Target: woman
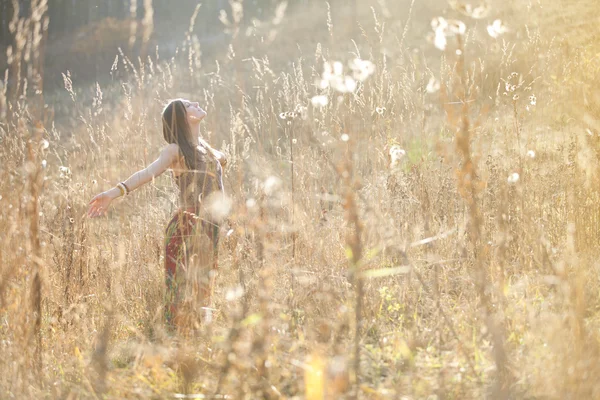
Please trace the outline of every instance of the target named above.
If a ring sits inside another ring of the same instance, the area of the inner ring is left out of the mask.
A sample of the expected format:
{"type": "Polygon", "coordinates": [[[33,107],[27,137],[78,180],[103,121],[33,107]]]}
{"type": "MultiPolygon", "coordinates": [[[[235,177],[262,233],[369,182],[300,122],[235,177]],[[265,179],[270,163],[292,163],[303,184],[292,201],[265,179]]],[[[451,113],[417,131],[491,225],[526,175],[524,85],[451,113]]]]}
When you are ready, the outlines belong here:
{"type": "Polygon", "coordinates": [[[217,259],[218,235],[219,228],[218,221],[211,217],[206,205],[223,192],[222,168],[227,163],[223,153],[215,150],[199,137],[199,123],[206,117],[206,112],[200,108],[198,103],[182,99],[171,101],[165,108],[162,115],[163,135],[168,144],[161,152],[158,158],[146,168],[137,172],[113,188],[94,197],[89,204],[88,217],[97,217],[105,214],[110,204],[115,198],[126,195],[152,180],[168,169],[172,170],[174,178],[180,192],[180,207],[166,227],[165,251],[166,295],[165,316],[168,326],[181,326],[191,322],[189,318],[195,314],[193,310],[201,306],[209,305],[217,259]]]}

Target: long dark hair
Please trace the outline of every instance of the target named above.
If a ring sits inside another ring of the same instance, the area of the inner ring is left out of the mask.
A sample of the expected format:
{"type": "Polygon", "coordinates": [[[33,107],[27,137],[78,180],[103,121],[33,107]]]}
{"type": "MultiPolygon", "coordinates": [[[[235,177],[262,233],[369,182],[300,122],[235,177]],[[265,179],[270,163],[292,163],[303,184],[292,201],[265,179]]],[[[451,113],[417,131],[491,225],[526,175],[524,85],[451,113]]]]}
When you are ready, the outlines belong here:
{"type": "Polygon", "coordinates": [[[193,170],[197,168],[199,155],[197,150],[192,144],[189,139],[191,133],[191,129],[188,121],[186,108],[181,100],[173,100],[165,107],[162,114],[163,134],[165,141],[170,144],[175,143],[178,145],[184,157],[185,163],[188,169],[193,170]]]}

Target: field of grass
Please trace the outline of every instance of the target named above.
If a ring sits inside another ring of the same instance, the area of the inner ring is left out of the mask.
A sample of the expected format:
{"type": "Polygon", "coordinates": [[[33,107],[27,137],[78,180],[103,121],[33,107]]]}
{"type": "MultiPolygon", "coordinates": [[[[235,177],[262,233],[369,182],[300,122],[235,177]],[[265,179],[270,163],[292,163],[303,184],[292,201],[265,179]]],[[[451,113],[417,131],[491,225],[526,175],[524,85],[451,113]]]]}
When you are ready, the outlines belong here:
{"type": "MultiPolygon", "coordinates": [[[[307,9],[274,7],[272,20],[241,27],[233,15],[226,15],[230,46],[201,57],[193,38],[183,41],[178,56],[164,61],[153,54],[144,62],[119,53],[105,85],[73,82],[64,70],[64,91],[42,94],[36,79],[18,80],[10,63],[0,97],[0,398],[78,398],[385,399],[600,399],[600,245],[600,109],[596,3],[569,4],[563,1],[488,2],[489,10],[465,11],[459,2],[413,1],[400,6],[381,0],[360,2],[360,24],[349,23],[353,10],[328,11],[328,4],[316,2],[307,9]],[[201,126],[203,138],[228,155],[225,187],[233,206],[221,232],[219,269],[212,304],[205,312],[204,322],[176,335],[166,332],[162,315],[164,288],[164,228],[177,206],[176,186],[168,173],[124,199],[117,199],[106,218],[85,218],[88,200],[155,160],[162,145],[160,112],[168,99],[182,96],[197,100],[209,114],[201,126]],[[429,22],[441,15],[451,23],[436,34],[429,22]],[[340,75],[325,73],[337,60],[343,68],[340,75]],[[500,17],[508,30],[487,27],[500,17]]],[[[44,70],[32,54],[30,73],[44,70]]]]}

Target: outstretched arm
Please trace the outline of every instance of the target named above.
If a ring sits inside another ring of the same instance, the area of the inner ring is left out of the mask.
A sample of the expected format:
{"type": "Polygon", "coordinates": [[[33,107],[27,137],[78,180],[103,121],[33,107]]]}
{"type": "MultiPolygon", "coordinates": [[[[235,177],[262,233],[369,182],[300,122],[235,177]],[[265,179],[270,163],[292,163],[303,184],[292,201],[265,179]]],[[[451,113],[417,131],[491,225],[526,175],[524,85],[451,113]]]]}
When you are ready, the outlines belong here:
{"type": "MultiPolygon", "coordinates": [[[[148,166],[130,176],[127,180],[123,182],[130,192],[140,187],[149,182],[154,178],[160,175],[170,167],[177,159],[179,155],[179,147],[175,144],[170,144],[162,150],[158,158],[148,166]]],[[[118,187],[115,187],[96,196],[90,201],[87,215],[92,218],[103,215],[106,213],[111,202],[122,195],[121,191],[118,187]]]]}

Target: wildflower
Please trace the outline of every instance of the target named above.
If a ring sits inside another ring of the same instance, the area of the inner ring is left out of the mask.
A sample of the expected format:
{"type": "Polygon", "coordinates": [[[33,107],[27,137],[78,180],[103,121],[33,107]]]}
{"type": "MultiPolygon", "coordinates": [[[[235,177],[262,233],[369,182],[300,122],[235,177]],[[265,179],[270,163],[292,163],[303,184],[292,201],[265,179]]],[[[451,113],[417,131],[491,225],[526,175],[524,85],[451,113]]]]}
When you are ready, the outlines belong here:
{"type": "Polygon", "coordinates": [[[382,115],[383,115],[383,114],[386,110],[386,108],[384,107],[376,107],[376,110],[377,114],[382,115]]]}
{"type": "Polygon", "coordinates": [[[47,140],[43,139],[41,142],[41,146],[42,150],[48,149],[49,145],[49,142],[47,140]]]}
{"type": "Polygon", "coordinates": [[[324,71],[322,75],[322,79],[316,85],[323,90],[329,87],[341,93],[345,93],[354,92],[357,87],[357,81],[364,81],[373,72],[374,68],[373,64],[369,61],[365,61],[357,59],[351,64],[351,68],[353,71],[353,76],[344,75],[343,63],[336,61],[332,63],[328,62],[324,63],[324,71]]]}
{"type": "Polygon", "coordinates": [[[306,120],[307,116],[307,107],[299,104],[295,107],[295,112],[297,116],[299,116],[304,120],[306,120]]]}
{"type": "Polygon", "coordinates": [[[256,200],[252,198],[251,198],[246,201],[246,207],[249,209],[253,209],[257,204],[256,200]]]}
{"type": "Polygon", "coordinates": [[[527,156],[532,159],[534,159],[536,155],[535,151],[531,150],[528,150],[527,152],[527,156]]]}
{"type": "Polygon", "coordinates": [[[229,301],[234,301],[240,298],[244,295],[244,288],[238,285],[234,288],[231,288],[227,290],[226,295],[226,300],[229,301]]]}
{"type": "Polygon", "coordinates": [[[444,31],[436,31],[435,34],[434,44],[436,48],[443,51],[446,48],[447,42],[446,38],[443,32],[444,31]]]}
{"type": "Polygon", "coordinates": [[[464,35],[466,32],[466,25],[462,21],[456,20],[446,20],[442,17],[437,17],[432,20],[431,26],[434,32],[434,46],[440,50],[445,50],[447,43],[446,37],[451,36],[460,35],[464,35]]]}
{"type": "Polygon", "coordinates": [[[278,177],[274,176],[269,176],[265,181],[263,186],[265,194],[268,196],[270,196],[276,193],[279,189],[281,185],[281,181],[278,177]]]}
{"type": "Polygon", "coordinates": [[[445,50],[447,43],[445,31],[446,32],[448,25],[445,19],[441,17],[437,17],[432,20],[431,25],[435,35],[434,40],[434,45],[437,49],[441,50],[445,50]]]}
{"type": "Polygon", "coordinates": [[[531,95],[529,98],[530,102],[530,105],[535,106],[537,102],[536,96],[535,95],[531,95]]]}
{"type": "Polygon", "coordinates": [[[466,32],[466,26],[462,21],[456,20],[449,20],[447,21],[448,25],[448,32],[455,35],[464,35],[466,32]]]}
{"type": "Polygon", "coordinates": [[[399,146],[398,145],[394,145],[389,148],[388,154],[390,162],[390,168],[392,169],[396,168],[399,164],[402,158],[406,155],[406,151],[399,146]]]}
{"type": "Polygon", "coordinates": [[[206,209],[213,220],[221,222],[228,216],[232,208],[233,202],[230,197],[219,191],[217,191],[208,196],[206,200],[206,209]]]}
{"type": "Polygon", "coordinates": [[[435,77],[431,77],[427,85],[426,90],[429,93],[433,93],[437,92],[440,88],[440,83],[435,77]]]}
{"type": "Polygon", "coordinates": [[[343,93],[348,92],[353,92],[357,89],[357,84],[356,80],[349,76],[345,76],[344,83],[343,87],[338,88],[338,92],[339,91],[343,93]]]}
{"type": "Polygon", "coordinates": [[[489,35],[493,38],[497,38],[501,35],[507,32],[508,32],[508,28],[504,25],[502,21],[498,19],[495,19],[492,24],[487,26],[487,30],[489,35]]]}
{"type": "Polygon", "coordinates": [[[442,30],[442,31],[446,29],[448,25],[447,21],[442,17],[435,17],[431,22],[432,29],[435,31],[442,30]]]}
{"type": "Polygon", "coordinates": [[[345,142],[348,142],[350,138],[348,134],[345,133],[341,135],[341,140],[345,142]]]}
{"type": "Polygon", "coordinates": [[[325,107],[329,101],[327,98],[327,96],[314,96],[310,101],[314,107],[325,107]]]}
{"type": "Polygon", "coordinates": [[[61,177],[72,174],[71,173],[71,171],[69,167],[63,166],[61,166],[60,165],[59,170],[61,177]]]}
{"type": "Polygon", "coordinates": [[[45,159],[41,161],[43,162],[41,163],[43,168],[46,168],[47,164],[47,162],[45,159]]]}
{"type": "Polygon", "coordinates": [[[520,178],[519,174],[516,172],[515,172],[510,175],[509,174],[508,180],[507,180],[509,184],[514,184],[518,182],[520,178]]]}
{"type": "Polygon", "coordinates": [[[451,7],[465,15],[471,18],[476,19],[480,19],[484,18],[489,14],[490,8],[489,4],[483,3],[479,5],[474,7],[473,5],[456,1],[452,1],[448,3],[450,3],[451,7]]]}
{"type": "Polygon", "coordinates": [[[287,117],[287,113],[283,112],[279,114],[279,116],[280,118],[285,120],[287,117]]]}
{"type": "Polygon", "coordinates": [[[343,66],[341,62],[336,61],[332,63],[328,62],[324,62],[324,70],[322,75],[322,79],[319,86],[324,89],[330,86],[335,89],[335,86],[338,86],[343,80],[343,66]]]}
{"type": "Polygon", "coordinates": [[[353,76],[355,80],[361,82],[365,81],[368,77],[374,73],[375,69],[375,65],[371,61],[367,60],[363,60],[356,58],[349,64],[350,68],[353,72],[353,76]]]}

